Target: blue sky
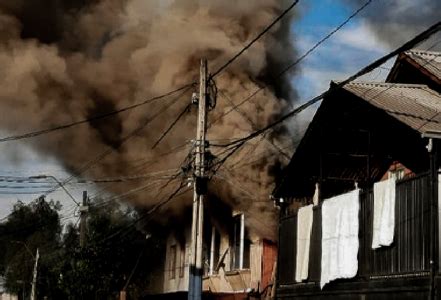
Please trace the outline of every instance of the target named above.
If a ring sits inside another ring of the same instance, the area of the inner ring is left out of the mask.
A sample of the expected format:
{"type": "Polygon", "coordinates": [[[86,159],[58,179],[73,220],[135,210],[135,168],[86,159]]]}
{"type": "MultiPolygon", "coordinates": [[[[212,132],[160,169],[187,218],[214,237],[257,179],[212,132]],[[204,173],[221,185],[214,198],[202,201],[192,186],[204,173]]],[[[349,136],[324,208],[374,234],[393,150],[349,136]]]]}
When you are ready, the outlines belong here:
{"type": "MultiPolygon", "coordinates": [[[[342,80],[370,62],[386,53],[389,49],[377,39],[363,19],[363,11],[318,48],[301,63],[299,76],[292,81],[299,93],[302,100],[309,98],[328,88],[330,80],[342,80]]],[[[340,1],[322,0],[309,1],[301,9],[300,19],[292,27],[293,41],[301,55],[350,16],[356,10],[340,1]]],[[[363,79],[380,81],[384,78],[386,71],[379,70],[363,79]]],[[[371,9],[368,5],[365,10],[371,9]]]]}
{"type": "MultiPolygon", "coordinates": [[[[328,89],[331,80],[342,80],[353,74],[361,68],[390,51],[387,45],[378,40],[363,18],[364,12],[374,7],[368,6],[364,10],[307,56],[298,66],[296,75],[291,80],[298,93],[298,103],[303,103],[328,89]]],[[[343,5],[341,1],[321,0],[311,0],[299,6],[299,16],[293,24],[291,30],[292,40],[298,52],[298,56],[302,55],[354,13],[358,7],[352,7],[348,5],[343,5]]],[[[319,105],[317,104],[304,111],[294,119],[288,124],[294,133],[303,133],[319,105]]],[[[381,81],[385,79],[388,71],[384,69],[378,69],[360,78],[366,81],[381,81]]],[[[386,69],[393,64],[393,60],[385,64],[386,69]]]]}

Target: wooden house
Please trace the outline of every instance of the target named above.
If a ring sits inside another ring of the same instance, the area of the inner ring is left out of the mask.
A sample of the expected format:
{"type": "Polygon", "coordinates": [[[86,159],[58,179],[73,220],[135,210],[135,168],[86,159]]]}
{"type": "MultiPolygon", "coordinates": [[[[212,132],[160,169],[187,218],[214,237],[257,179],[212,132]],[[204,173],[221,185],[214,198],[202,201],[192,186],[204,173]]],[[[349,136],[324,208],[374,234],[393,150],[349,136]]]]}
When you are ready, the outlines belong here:
{"type": "Polygon", "coordinates": [[[276,188],[272,194],[280,207],[277,289],[277,299],[319,299],[331,297],[338,299],[418,299],[430,297],[441,299],[440,256],[439,190],[438,182],[441,130],[441,106],[440,83],[441,57],[439,53],[413,50],[401,54],[384,83],[354,82],[332,92],[323,100],[276,188]],[[352,278],[335,280],[321,288],[319,284],[321,273],[322,206],[325,200],[352,190],[356,187],[360,189],[359,229],[358,268],[357,275],[352,278]],[[390,246],[372,250],[373,202],[373,184],[389,176],[396,176],[395,223],[394,241],[390,246]],[[316,192],[320,201],[313,209],[313,222],[309,252],[308,279],[296,283],[297,219],[298,207],[312,203],[316,192]]]}

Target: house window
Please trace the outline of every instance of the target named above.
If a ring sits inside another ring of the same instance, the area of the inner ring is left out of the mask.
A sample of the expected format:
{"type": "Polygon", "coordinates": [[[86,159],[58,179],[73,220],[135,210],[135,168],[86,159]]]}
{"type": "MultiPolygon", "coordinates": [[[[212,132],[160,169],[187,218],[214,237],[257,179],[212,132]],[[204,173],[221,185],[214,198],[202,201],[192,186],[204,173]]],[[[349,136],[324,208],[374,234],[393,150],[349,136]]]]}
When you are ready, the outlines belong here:
{"type": "Polygon", "coordinates": [[[238,269],[245,269],[250,267],[250,242],[247,236],[247,231],[245,227],[244,219],[244,215],[241,214],[234,217],[233,222],[232,234],[230,236],[230,253],[231,257],[230,264],[231,270],[238,269]]]}
{"type": "Polygon", "coordinates": [[[179,273],[179,277],[184,277],[185,267],[185,256],[186,252],[185,245],[181,245],[180,250],[180,262],[179,273]]]}
{"type": "Polygon", "coordinates": [[[176,245],[172,245],[171,247],[170,245],[169,258],[169,277],[170,279],[174,279],[176,275],[176,261],[177,259],[176,254],[177,256],[176,249],[176,245]]]}

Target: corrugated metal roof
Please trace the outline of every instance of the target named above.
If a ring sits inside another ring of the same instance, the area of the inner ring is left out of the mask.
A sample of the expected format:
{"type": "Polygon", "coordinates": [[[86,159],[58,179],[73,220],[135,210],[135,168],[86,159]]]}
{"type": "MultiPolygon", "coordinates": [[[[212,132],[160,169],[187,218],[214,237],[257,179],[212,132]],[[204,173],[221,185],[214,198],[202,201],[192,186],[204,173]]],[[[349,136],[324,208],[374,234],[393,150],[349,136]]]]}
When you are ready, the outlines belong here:
{"type": "Polygon", "coordinates": [[[413,60],[422,67],[441,80],[441,52],[435,52],[419,50],[414,49],[404,52],[404,54],[413,60]]]}
{"type": "Polygon", "coordinates": [[[398,120],[416,130],[422,133],[429,131],[441,131],[441,95],[424,85],[385,83],[352,82],[344,86],[344,89],[352,93],[376,107],[384,111],[398,120]]]}

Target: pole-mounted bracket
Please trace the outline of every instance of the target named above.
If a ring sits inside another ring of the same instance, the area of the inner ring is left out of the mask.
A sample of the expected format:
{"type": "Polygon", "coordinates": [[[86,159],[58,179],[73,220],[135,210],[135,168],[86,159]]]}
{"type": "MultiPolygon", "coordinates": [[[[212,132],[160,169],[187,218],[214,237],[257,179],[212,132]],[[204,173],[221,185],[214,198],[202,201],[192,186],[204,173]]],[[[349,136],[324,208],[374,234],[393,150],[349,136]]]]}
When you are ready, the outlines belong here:
{"type": "Polygon", "coordinates": [[[191,102],[192,104],[197,105],[198,105],[199,101],[199,94],[197,93],[192,93],[191,102]]]}

